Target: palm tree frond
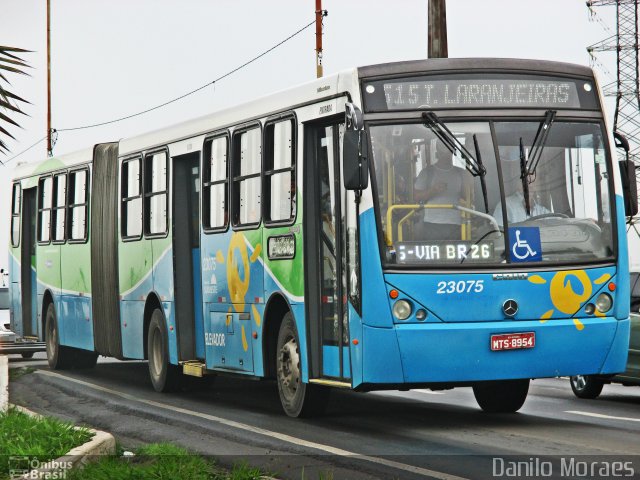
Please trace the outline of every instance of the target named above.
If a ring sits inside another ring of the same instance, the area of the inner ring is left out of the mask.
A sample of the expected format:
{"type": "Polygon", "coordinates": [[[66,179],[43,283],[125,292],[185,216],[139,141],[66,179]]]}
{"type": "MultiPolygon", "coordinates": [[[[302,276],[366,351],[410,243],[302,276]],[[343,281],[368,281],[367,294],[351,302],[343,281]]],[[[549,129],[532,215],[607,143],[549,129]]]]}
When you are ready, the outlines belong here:
{"type": "Polygon", "coordinates": [[[27,115],[20,109],[20,104],[30,104],[28,101],[7,89],[10,84],[5,74],[12,74],[29,75],[24,69],[31,68],[19,55],[30,52],[31,51],[15,47],[0,46],[0,153],[6,154],[10,151],[3,137],[9,138],[15,140],[15,138],[5,127],[5,125],[10,125],[21,128],[18,122],[10,117],[9,113],[20,114],[27,115]]]}

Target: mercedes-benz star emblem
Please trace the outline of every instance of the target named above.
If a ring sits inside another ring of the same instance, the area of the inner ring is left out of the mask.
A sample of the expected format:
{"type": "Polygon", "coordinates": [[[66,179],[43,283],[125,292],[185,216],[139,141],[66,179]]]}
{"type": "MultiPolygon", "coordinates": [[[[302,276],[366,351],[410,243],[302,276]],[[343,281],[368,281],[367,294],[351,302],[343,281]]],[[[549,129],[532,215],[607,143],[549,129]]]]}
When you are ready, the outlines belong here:
{"type": "Polygon", "coordinates": [[[503,304],[503,311],[505,315],[509,317],[513,317],[517,314],[518,310],[518,305],[516,301],[512,299],[507,299],[503,304]]]}

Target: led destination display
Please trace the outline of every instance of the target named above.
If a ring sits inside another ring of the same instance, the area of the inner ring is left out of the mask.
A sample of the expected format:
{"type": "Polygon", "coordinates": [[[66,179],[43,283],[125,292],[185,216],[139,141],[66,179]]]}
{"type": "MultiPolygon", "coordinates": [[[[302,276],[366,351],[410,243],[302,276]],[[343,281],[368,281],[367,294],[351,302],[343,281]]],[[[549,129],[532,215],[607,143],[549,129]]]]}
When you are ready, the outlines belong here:
{"type": "Polygon", "coordinates": [[[596,105],[593,85],[589,82],[581,82],[569,79],[525,78],[450,78],[446,79],[425,77],[426,78],[380,81],[365,85],[365,97],[367,109],[371,111],[390,110],[469,108],[592,108],[596,105]]]}
{"type": "Polygon", "coordinates": [[[438,243],[404,242],[396,243],[396,255],[397,263],[402,264],[418,264],[436,260],[439,262],[448,261],[456,263],[464,262],[467,263],[492,261],[494,254],[494,248],[493,243],[488,242],[484,243],[458,242],[438,243]]]}

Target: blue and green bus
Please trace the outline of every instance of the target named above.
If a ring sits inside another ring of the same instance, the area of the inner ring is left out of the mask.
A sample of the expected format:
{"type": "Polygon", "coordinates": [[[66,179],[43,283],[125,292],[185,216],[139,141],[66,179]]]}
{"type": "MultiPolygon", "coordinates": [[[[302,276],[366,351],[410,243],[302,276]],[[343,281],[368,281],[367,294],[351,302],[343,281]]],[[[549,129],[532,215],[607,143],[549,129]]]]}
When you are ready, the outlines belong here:
{"type": "Polygon", "coordinates": [[[432,59],[352,69],[236,107],[164,129],[18,168],[12,190],[10,272],[12,329],[23,338],[44,341],[52,369],[94,367],[98,356],[148,360],[151,384],[159,392],[177,389],[189,376],[226,375],[275,380],[285,413],[295,417],[321,412],[333,387],[362,391],[421,388],[443,389],[471,386],[482,410],[514,413],[524,404],[531,379],[573,375],[612,374],[625,370],[629,333],[629,278],[624,216],[638,206],[630,194],[629,163],[614,160],[614,137],[608,132],[596,80],[590,68],[556,62],[494,59],[432,59]]]}

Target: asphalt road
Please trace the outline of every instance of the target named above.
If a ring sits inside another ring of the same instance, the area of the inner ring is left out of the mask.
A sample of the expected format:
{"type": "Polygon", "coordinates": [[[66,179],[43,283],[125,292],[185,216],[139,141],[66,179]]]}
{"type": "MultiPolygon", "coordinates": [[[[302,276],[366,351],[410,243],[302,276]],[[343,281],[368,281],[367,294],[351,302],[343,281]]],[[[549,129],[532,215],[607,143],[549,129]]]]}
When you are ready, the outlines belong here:
{"type": "Polygon", "coordinates": [[[112,432],[122,445],[133,447],[144,442],[173,441],[197,452],[214,456],[225,466],[243,459],[281,478],[352,478],[356,479],[389,478],[542,478],[544,473],[552,473],[546,478],[612,478],[615,467],[622,477],[632,472],[640,479],[640,387],[606,386],[598,400],[581,400],[574,397],[566,379],[546,379],[533,381],[527,401],[519,413],[511,415],[490,415],[480,411],[469,388],[438,392],[419,390],[404,392],[365,393],[334,390],[327,413],[323,417],[309,420],[290,419],[282,413],[274,383],[216,377],[212,385],[174,394],[158,394],[151,389],[145,362],[100,361],[95,370],[51,372],[39,353],[32,362],[12,357],[11,367],[34,366],[37,371],[21,377],[10,384],[10,400],[39,412],[50,414],[112,432]],[[518,461],[520,470],[508,469],[518,461]]]}

